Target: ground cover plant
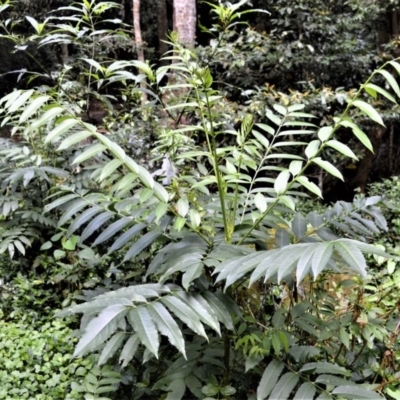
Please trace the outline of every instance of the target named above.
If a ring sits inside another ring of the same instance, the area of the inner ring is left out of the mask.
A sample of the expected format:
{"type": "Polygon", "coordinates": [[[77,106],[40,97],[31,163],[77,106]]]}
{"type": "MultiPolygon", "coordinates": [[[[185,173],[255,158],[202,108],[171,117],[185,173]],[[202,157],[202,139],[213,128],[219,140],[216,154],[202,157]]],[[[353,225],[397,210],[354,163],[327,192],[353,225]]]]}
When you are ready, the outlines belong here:
{"type": "MultiPolygon", "coordinates": [[[[356,121],[361,116],[380,127],[386,124],[374,106],[381,97],[394,104],[400,92],[396,79],[400,63],[392,59],[374,71],[357,90],[339,92],[345,107],[330,119],[322,121],[297,100],[285,105],[260,101],[259,92],[241,105],[231,102],[214,83],[209,60],[180,44],[178,34],[170,34],[171,51],[165,55],[162,67],[138,61],[111,60],[102,37],[124,35],[116,29],[103,29],[101,22],[116,3],[82,1],[62,8],[45,24],[29,19],[36,32],[30,39],[41,46],[74,45],[79,58],[58,72],[55,84],[14,91],[0,99],[2,126],[11,131],[2,151],[2,179],[0,251],[16,262],[2,267],[9,276],[2,298],[5,332],[22,329],[16,320],[28,303],[21,283],[26,275],[54,295],[43,298],[47,319],[58,308],[57,318],[83,314],[79,325],[76,319],[67,320],[79,338],[73,354],[88,368],[67,370],[78,377],[70,387],[72,398],[180,399],[356,399],[398,398],[398,303],[396,292],[400,278],[392,245],[374,246],[389,229],[383,214],[385,203],[394,214],[398,208],[379,195],[358,196],[351,202],[342,201],[307,212],[298,211],[307,197],[322,198],[321,189],[308,171],[323,170],[325,174],[343,180],[342,172],[334,165],[332,154],[357,162],[357,155],[338,135],[344,128],[369,151],[373,151],[371,141],[356,121]],[[94,103],[100,109],[101,119],[93,111],[94,103]]],[[[242,20],[244,2],[210,5],[216,20],[212,31],[221,46],[242,20]]],[[[67,363],[72,338],[61,335],[66,347],[62,363],[67,363]]],[[[44,345],[40,351],[47,358],[51,350],[44,345]]],[[[32,377],[32,387],[39,388],[39,378],[32,377]]],[[[40,326],[45,330],[52,325],[41,319],[40,326]]],[[[33,308],[39,307],[38,296],[32,297],[33,308]]],[[[54,388],[51,378],[45,385],[54,388]]]]}

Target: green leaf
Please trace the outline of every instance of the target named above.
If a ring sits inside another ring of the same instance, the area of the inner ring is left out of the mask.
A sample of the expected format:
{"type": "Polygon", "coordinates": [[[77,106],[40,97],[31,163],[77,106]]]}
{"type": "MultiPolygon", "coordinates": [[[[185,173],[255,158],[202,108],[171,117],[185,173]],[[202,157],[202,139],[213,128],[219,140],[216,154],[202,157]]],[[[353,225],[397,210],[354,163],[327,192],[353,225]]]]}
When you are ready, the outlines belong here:
{"type": "Polygon", "coordinates": [[[252,133],[253,135],[262,146],[267,150],[269,149],[270,144],[268,140],[265,136],[258,132],[253,130],[252,133]]]}
{"type": "Polygon", "coordinates": [[[321,374],[320,376],[319,374],[315,382],[318,383],[322,383],[326,385],[334,386],[351,385],[357,385],[358,384],[350,380],[344,379],[344,378],[329,374],[321,374]]]}
{"type": "Polygon", "coordinates": [[[312,261],[311,261],[314,278],[315,280],[318,276],[324,269],[330,260],[333,253],[333,244],[329,242],[325,242],[318,245],[315,250],[313,254],[312,261]]]}
{"type": "Polygon", "coordinates": [[[161,237],[161,232],[155,231],[150,231],[143,236],[132,245],[130,249],[126,253],[123,262],[127,261],[135,257],[154,242],[160,235],[161,237]]]}
{"type": "Polygon", "coordinates": [[[62,122],[57,125],[56,126],[53,130],[48,133],[45,139],[45,143],[49,143],[53,141],[61,135],[69,130],[76,125],[79,121],[74,118],[70,117],[66,117],[62,122]]]}
{"type": "Polygon", "coordinates": [[[114,159],[106,164],[102,169],[100,176],[98,179],[101,182],[111,175],[114,171],[122,165],[122,161],[118,159],[114,159]]]}
{"type": "Polygon", "coordinates": [[[91,136],[93,134],[89,131],[85,130],[84,131],[80,131],[69,136],[62,141],[57,150],[59,151],[67,149],[73,145],[77,143],[79,143],[84,140],[91,136]]]}
{"type": "Polygon", "coordinates": [[[126,306],[120,305],[116,305],[105,308],[99,315],[91,320],[86,327],[83,335],[77,345],[73,356],[76,357],[82,356],[88,352],[91,351],[104,342],[114,333],[118,326],[119,321],[124,317],[127,311],[126,306]]]}
{"type": "MultiPolygon", "coordinates": [[[[202,393],[208,396],[206,400],[210,398],[209,396],[214,396],[218,394],[219,393],[219,389],[218,386],[212,384],[208,384],[202,388],[202,393]]],[[[214,397],[213,398],[214,400],[214,397]]]]}
{"type": "Polygon", "coordinates": [[[129,218],[121,218],[121,219],[113,223],[104,230],[98,237],[93,244],[93,246],[95,246],[108,240],[113,237],[117,233],[133,221],[129,218]]]}
{"type": "Polygon", "coordinates": [[[303,238],[305,236],[307,229],[307,221],[305,217],[300,213],[296,213],[291,225],[292,232],[299,238],[303,238]]]}
{"type": "Polygon", "coordinates": [[[380,69],[376,71],[378,73],[385,77],[385,78],[393,90],[396,94],[399,99],[400,97],[400,90],[399,86],[397,82],[393,76],[389,71],[382,69],[380,69]]]}
{"type": "Polygon", "coordinates": [[[369,104],[363,101],[359,100],[354,100],[351,104],[358,108],[363,112],[371,119],[379,124],[383,126],[385,126],[383,121],[381,117],[374,107],[373,107],[369,104]]]}
{"type": "Polygon", "coordinates": [[[118,332],[111,337],[104,348],[103,349],[101,353],[98,361],[98,365],[101,365],[106,363],[108,359],[112,357],[114,355],[121,345],[124,339],[126,334],[123,332],[118,332]]]}
{"type": "Polygon", "coordinates": [[[302,281],[309,272],[312,258],[315,251],[318,245],[316,244],[310,244],[308,247],[301,256],[297,264],[296,273],[296,278],[298,286],[302,281]]]}
{"type": "Polygon", "coordinates": [[[194,264],[188,268],[186,270],[182,277],[182,286],[187,290],[189,290],[189,288],[192,282],[199,277],[200,277],[203,271],[204,266],[205,265],[201,262],[194,264]]]}
{"type": "MultiPolygon", "coordinates": [[[[144,185],[148,188],[153,189],[155,183],[153,178],[149,172],[148,170],[141,166],[138,166],[138,174],[139,178],[144,185]]],[[[158,192],[155,191],[156,195],[158,192]]]]}
{"type": "Polygon", "coordinates": [[[262,400],[266,399],[275,387],[279,377],[283,371],[284,365],[281,361],[273,360],[268,366],[265,370],[262,376],[261,380],[257,389],[257,400],[262,400]]]}
{"type": "Polygon", "coordinates": [[[213,329],[220,335],[221,335],[219,322],[213,310],[207,302],[199,295],[190,295],[185,292],[181,291],[176,293],[176,296],[178,296],[185,302],[193,309],[194,309],[199,317],[202,321],[213,329]]]}
{"type": "Polygon", "coordinates": [[[78,197],[80,196],[76,194],[69,194],[59,198],[51,203],[46,205],[44,208],[44,212],[46,213],[50,211],[55,208],[56,208],[69,201],[78,197]]]}
{"type": "Polygon", "coordinates": [[[39,119],[34,121],[31,125],[30,127],[32,130],[38,128],[43,125],[47,123],[54,118],[61,114],[64,110],[63,108],[59,107],[56,106],[51,108],[44,113],[39,119]]]}
{"type": "Polygon", "coordinates": [[[322,198],[322,193],[318,186],[311,182],[309,180],[306,176],[298,176],[294,179],[307,189],[321,198],[322,198]]]}
{"type": "MultiPolygon", "coordinates": [[[[31,97],[34,92],[33,90],[29,90],[27,91],[23,91],[21,95],[11,103],[10,104],[7,111],[10,113],[17,111],[22,105],[26,103],[27,100],[31,97]]],[[[6,107],[7,109],[7,104],[6,107]]]]}
{"type": "Polygon", "coordinates": [[[306,382],[301,385],[293,399],[294,400],[311,400],[315,397],[316,389],[315,385],[309,382],[306,382]]]}
{"type": "Polygon", "coordinates": [[[325,170],[330,174],[344,181],[343,175],[341,173],[338,169],[329,162],[321,159],[320,157],[317,157],[312,160],[312,162],[313,162],[325,170]]]}
{"type": "Polygon", "coordinates": [[[365,259],[363,255],[359,249],[351,243],[341,242],[335,242],[334,245],[335,251],[337,251],[344,261],[348,264],[350,268],[365,277],[367,267],[365,259]]]}
{"type": "Polygon", "coordinates": [[[313,363],[308,363],[303,366],[300,371],[301,372],[307,372],[319,374],[326,374],[324,373],[332,374],[336,374],[340,375],[349,376],[351,375],[350,371],[346,370],[345,368],[341,367],[336,364],[327,362],[311,362],[313,363]]]}
{"type": "Polygon", "coordinates": [[[296,385],[299,380],[299,375],[291,372],[287,372],[289,373],[284,374],[276,384],[268,400],[276,400],[289,399],[292,391],[296,385]]]}
{"type": "Polygon", "coordinates": [[[389,388],[386,388],[385,390],[387,394],[389,394],[392,398],[396,400],[400,400],[400,390],[396,390],[396,391],[389,388]]]}
{"type": "Polygon", "coordinates": [[[141,204],[142,204],[149,200],[154,195],[154,191],[152,189],[144,188],[140,191],[140,195],[139,200],[141,204]]]}
{"type": "Polygon", "coordinates": [[[89,204],[88,203],[87,201],[83,199],[76,199],[78,200],[71,201],[64,213],[60,218],[57,224],[58,228],[59,227],[63,226],[66,222],[70,220],[70,218],[74,216],[85,207],[89,204]]]}
{"type": "Polygon", "coordinates": [[[295,177],[296,176],[300,173],[303,166],[303,162],[301,161],[292,161],[289,166],[289,170],[291,174],[295,177]]]}
{"type": "Polygon", "coordinates": [[[154,182],[153,190],[155,194],[156,197],[161,201],[165,203],[168,203],[169,199],[169,197],[168,193],[164,187],[157,182],[154,182]]]}
{"type": "Polygon", "coordinates": [[[305,150],[305,153],[308,159],[310,159],[315,156],[318,152],[321,144],[320,140],[312,140],[308,145],[305,150]]]}
{"type": "Polygon", "coordinates": [[[168,204],[161,202],[157,205],[157,206],[155,210],[156,221],[158,222],[161,218],[165,215],[169,208],[168,204]]]}
{"type": "Polygon", "coordinates": [[[290,178],[290,172],[287,170],[283,170],[285,171],[281,171],[279,175],[277,177],[274,184],[274,188],[278,196],[279,195],[283,193],[284,193],[288,185],[288,182],[290,178]]]}
{"type": "Polygon", "coordinates": [[[52,246],[52,245],[51,241],[48,241],[44,243],[40,248],[41,251],[50,249],[52,246]]]}
{"type": "Polygon", "coordinates": [[[165,400],[181,400],[184,395],[186,391],[186,385],[184,379],[174,379],[168,386],[166,390],[167,391],[169,392],[168,395],[165,400]]]}
{"type": "Polygon", "coordinates": [[[210,305],[218,319],[220,321],[225,325],[227,329],[232,330],[234,329],[233,324],[232,318],[229,311],[226,307],[224,303],[214,293],[210,291],[206,291],[202,293],[202,296],[206,302],[210,305]]]}
{"type": "Polygon", "coordinates": [[[108,254],[112,253],[112,252],[117,250],[124,246],[126,244],[142,231],[142,230],[146,228],[146,224],[136,224],[127,231],[122,234],[114,243],[108,250],[108,254]]]}
{"type": "Polygon", "coordinates": [[[350,350],[350,336],[349,334],[344,327],[341,327],[340,330],[340,339],[345,347],[349,350],[350,350]]]}
{"type": "Polygon", "coordinates": [[[337,395],[353,400],[370,399],[372,400],[385,399],[376,392],[369,390],[358,385],[357,386],[351,385],[346,386],[340,386],[336,388],[331,393],[337,395]]]}
{"type": "Polygon", "coordinates": [[[181,197],[178,201],[176,205],[176,207],[178,214],[182,217],[186,217],[189,211],[189,202],[187,198],[188,197],[181,197]]]}
{"type": "Polygon", "coordinates": [[[154,322],[161,334],[167,336],[171,344],[177,348],[183,355],[186,359],[185,346],[185,342],[181,330],[168,311],[161,303],[154,302],[149,305],[149,310],[154,322]]]}
{"type": "Polygon", "coordinates": [[[264,357],[265,356],[260,355],[256,356],[252,355],[247,357],[246,356],[245,368],[245,372],[247,372],[255,367],[261,362],[264,357]]]}
{"type": "Polygon", "coordinates": [[[330,138],[333,132],[333,127],[331,126],[324,126],[326,127],[322,127],[318,132],[318,138],[322,141],[320,142],[324,142],[330,138]]]}
{"type": "Polygon", "coordinates": [[[190,209],[190,214],[189,212],[190,217],[190,221],[193,228],[196,229],[200,226],[201,221],[201,217],[198,211],[194,209],[190,209]]]}
{"type": "Polygon", "coordinates": [[[138,336],[142,344],[153,354],[158,358],[158,352],[160,339],[157,331],[155,322],[152,317],[147,306],[140,306],[130,310],[128,314],[128,320],[132,326],[134,330],[138,336]]]}
{"type": "MultiPolygon", "coordinates": [[[[274,260],[274,264],[278,267],[278,283],[289,276],[292,272],[295,267],[295,264],[302,254],[306,251],[309,246],[308,244],[298,244],[290,246],[283,248],[280,252],[280,256],[274,260]]],[[[272,268],[266,273],[266,277],[271,276],[272,268]]]]}
{"type": "Polygon", "coordinates": [[[327,144],[328,146],[336,150],[340,153],[346,156],[355,160],[359,160],[358,159],[352,150],[346,145],[338,141],[334,140],[331,140],[327,142],[327,144]]]}
{"type": "Polygon", "coordinates": [[[40,32],[39,25],[37,21],[33,17],[27,16],[25,17],[35,30],[39,35],[40,32]]]}
{"type": "Polygon", "coordinates": [[[70,236],[85,223],[102,211],[102,208],[98,207],[99,206],[95,206],[91,208],[86,210],[80,215],[75,219],[68,229],[67,236],[68,237],[70,236]]]}
{"type": "Polygon", "coordinates": [[[254,124],[258,127],[259,127],[264,130],[268,133],[272,135],[276,134],[275,133],[275,131],[271,126],[261,123],[256,123],[258,124],[254,124]]]}
{"type": "Polygon", "coordinates": [[[120,359],[119,357],[119,362],[121,365],[121,369],[126,367],[132,359],[134,356],[141,341],[140,341],[139,337],[136,333],[135,335],[131,336],[125,344],[121,352],[120,359]]]}
{"type": "Polygon", "coordinates": [[[264,213],[267,209],[267,203],[266,199],[261,192],[260,192],[255,195],[254,200],[256,206],[258,210],[262,213],[264,213]]]}
{"type": "Polygon", "coordinates": [[[375,99],[377,98],[377,93],[379,93],[385,97],[390,101],[391,101],[396,104],[396,99],[388,92],[384,89],[374,84],[370,83],[369,83],[365,85],[364,86],[364,90],[369,94],[375,99]]]}
{"type": "Polygon", "coordinates": [[[92,59],[84,58],[81,59],[85,61],[96,69],[96,71],[103,71],[103,67],[96,61],[92,59]]]}
{"type": "Polygon", "coordinates": [[[106,211],[95,217],[86,227],[82,233],[81,238],[81,243],[82,243],[95,232],[95,231],[99,229],[109,221],[114,215],[115,214],[109,211],[106,211]]]}
{"type": "MultiPolygon", "coordinates": [[[[269,110],[267,110],[266,113],[266,117],[270,119],[275,125],[280,126],[282,122],[281,118],[280,118],[274,114],[269,110]]],[[[262,124],[257,124],[257,126],[260,126],[262,124]]]]}
{"type": "Polygon", "coordinates": [[[357,125],[352,122],[347,120],[340,121],[340,125],[351,128],[354,134],[366,148],[373,152],[373,148],[369,138],[368,137],[357,125]]]}
{"type": "Polygon", "coordinates": [[[107,149],[107,147],[102,144],[98,143],[88,148],[82,153],[74,159],[73,164],[76,164],[81,163],[87,160],[88,159],[92,158],[103,151],[107,149]]]}
{"type": "Polygon", "coordinates": [[[177,297],[171,296],[164,296],[161,300],[164,305],[171,311],[192,330],[201,336],[205,337],[207,340],[207,335],[197,313],[190,307],[184,302],[177,297]]]}
{"type": "Polygon", "coordinates": [[[24,111],[21,115],[19,119],[19,123],[23,123],[24,122],[34,114],[44,103],[48,101],[50,97],[48,96],[40,96],[35,99],[26,107],[24,111]]]}
{"type": "Polygon", "coordinates": [[[276,111],[280,114],[284,116],[288,113],[288,110],[284,107],[278,104],[274,104],[273,107],[275,110],[276,111]]]}

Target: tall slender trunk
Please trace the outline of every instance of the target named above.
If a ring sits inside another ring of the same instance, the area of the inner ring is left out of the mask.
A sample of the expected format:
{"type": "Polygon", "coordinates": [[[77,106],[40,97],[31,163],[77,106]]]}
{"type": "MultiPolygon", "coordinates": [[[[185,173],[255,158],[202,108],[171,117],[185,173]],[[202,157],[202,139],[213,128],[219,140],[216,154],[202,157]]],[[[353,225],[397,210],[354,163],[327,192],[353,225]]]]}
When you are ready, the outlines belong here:
{"type": "Polygon", "coordinates": [[[173,11],[173,29],[179,33],[179,38],[180,42],[189,48],[193,48],[195,46],[196,30],[196,21],[197,15],[196,4],[196,0],[174,0],[173,11]]]}
{"type": "Polygon", "coordinates": [[[168,50],[168,44],[164,42],[167,40],[168,30],[168,22],[167,9],[166,0],[157,0],[157,21],[158,33],[159,49],[159,53],[160,57],[164,55],[168,50]]]}
{"type": "MultiPolygon", "coordinates": [[[[142,37],[140,23],[140,0],[132,0],[133,10],[133,23],[134,31],[135,45],[137,57],[138,61],[145,62],[142,37]]],[[[147,95],[144,91],[142,94],[142,101],[143,103],[147,101],[147,95]]],[[[144,89],[147,87],[145,81],[141,81],[141,88],[144,89]]]]}
{"type": "Polygon", "coordinates": [[[398,40],[399,33],[398,18],[398,14],[397,9],[392,9],[391,12],[391,35],[393,40],[398,40]]]}

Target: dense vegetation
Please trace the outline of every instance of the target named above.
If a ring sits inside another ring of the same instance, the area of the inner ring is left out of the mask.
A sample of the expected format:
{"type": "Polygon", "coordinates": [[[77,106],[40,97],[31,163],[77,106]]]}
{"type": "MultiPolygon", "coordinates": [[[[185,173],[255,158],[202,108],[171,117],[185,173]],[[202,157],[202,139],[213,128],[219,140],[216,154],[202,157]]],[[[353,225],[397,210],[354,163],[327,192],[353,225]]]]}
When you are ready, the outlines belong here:
{"type": "Polygon", "coordinates": [[[160,59],[156,32],[150,28],[156,2],[148,2],[141,11],[147,63],[138,59],[138,48],[132,48],[127,3],[89,1],[65,2],[57,11],[50,2],[47,19],[38,3],[0,1],[2,40],[23,56],[11,89],[5,86],[0,103],[1,134],[0,257],[0,361],[0,398],[9,399],[326,399],[400,399],[398,266],[400,228],[399,207],[400,182],[396,176],[370,184],[371,179],[397,173],[398,140],[395,136],[398,108],[400,63],[396,58],[398,39],[396,2],[264,0],[230,3],[206,2],[198,5],[200,27],[197,47],[184,47],[177,32],[169,33],[169,51],[160,59]],[[387,36],[380,26],[390,15],[392,24],[387,36]],[[383,159],[389,160],[385,171],[373,172],[383,159]],[[213,17],[211,26],[204,13],[213,17]]]}

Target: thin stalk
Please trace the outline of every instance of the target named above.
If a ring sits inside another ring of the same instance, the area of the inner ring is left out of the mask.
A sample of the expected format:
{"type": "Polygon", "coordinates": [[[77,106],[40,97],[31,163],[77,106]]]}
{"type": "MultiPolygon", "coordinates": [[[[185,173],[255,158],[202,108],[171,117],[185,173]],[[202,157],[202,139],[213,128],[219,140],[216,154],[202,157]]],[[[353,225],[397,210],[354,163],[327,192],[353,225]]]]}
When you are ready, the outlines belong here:
{"type": "Polygon", "coordinates": [[[231,240],[231,235],[228,222],[225,201],[225,196],[222,177],[221,176],[221,172],[218,166],[218,157],[216,149],[217,147],[216,143],[214,126],[212,122],[211,106],[210,104],[208,95],[206,90],[203,93],[206,100],[206,112],[208,116],[210,123],[210,131],[207,127],[207,123],[204,110],[202,106],[202,99],[201,101],[199,90],[195,87],[196,98],[200,108],[201,119],[205,134],[208,148],[213,166],[214,173],[217,179],[218,193],[220,201],[224,225],[225,237],[225,241],[230,244],[231,240]]]}
{"type": "Polygon", "coordinates": [[[262,159],[259,164],[255,173],[246,197],[245,203],[243,209],[241,220],[241,222],[243,222],[245,214],[249,201],[251,192],[254,185],[257,177],[260,171],[263,166],[266,159],[272,149],[272,147],[278,134],[279,134],[282,127],[286,120],[287,119],[283,118],[273,138],[269,147],[266,151],[262,159]]]}

